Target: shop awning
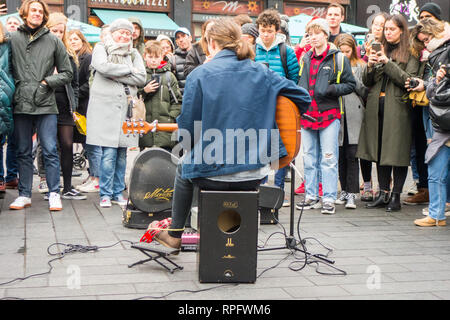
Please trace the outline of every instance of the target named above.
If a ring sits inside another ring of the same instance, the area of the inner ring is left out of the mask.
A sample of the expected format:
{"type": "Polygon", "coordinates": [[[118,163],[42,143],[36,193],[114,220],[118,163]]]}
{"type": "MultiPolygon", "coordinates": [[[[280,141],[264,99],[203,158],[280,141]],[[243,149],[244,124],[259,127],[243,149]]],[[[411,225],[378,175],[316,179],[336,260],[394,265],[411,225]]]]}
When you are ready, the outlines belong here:
{"type": "Polygon", "coordinates": [[[161,34],[166,35],[170,37],[174,37],[174,32],[178,29],[178,25],[170,18],[165,14],[161,13],[138,11],[112,10],[102,9],[92,9],[93,11],[103,23],[108,24],[119,18],[124,18],[135,17],[140,19],[145,30],[145,36],[150,37],[155,37],[161,34]]]}
{"type": "MultiPolygon", "coordinates": [[[[75,29],[79,29],[83,34],[86,38],[88,42],[93,43],[98,42],[101,30],[101,29],[92,25],[80,22],[75,20],[69,19],[68,18],[67,29],[70,30],[75,29]]],[[[1,21],[4,25],[5,24],[7,19],[12,16],[18,17],[20,19],[18,12],[13,14],[5,15],[1,17],[0,18],[0,23],[1,21]]]]}

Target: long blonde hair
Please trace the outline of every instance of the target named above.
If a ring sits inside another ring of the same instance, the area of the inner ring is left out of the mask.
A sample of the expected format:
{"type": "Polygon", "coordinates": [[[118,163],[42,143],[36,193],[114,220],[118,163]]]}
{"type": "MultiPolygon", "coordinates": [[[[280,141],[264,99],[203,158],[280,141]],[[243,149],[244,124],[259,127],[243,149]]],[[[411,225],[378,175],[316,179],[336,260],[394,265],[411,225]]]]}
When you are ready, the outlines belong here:
{"type": "Polygon", "coordinates": [[[216,41],[217,45],[222,49],[226,49],[234,51],[236,53],[238,60],[250,59],[254,59],[255,54],[248,42],[241,40],[241,28],[230,18],[222,18],[215,20],[206,33],[206,40],[208,43],[213,40],[216,41]]]}
{"type": "Polygon", "coordinates": [[[442,34],[445,30],[445,23],[441,21],[437,21],[431,18],[426,18],[421,21],[412,29],[411,34],[411,48],[412,54],[416,57],[420,57],[421,53],[425,48],[425,44],[417,38],[420,33],[432,36],[434,38],[441,38],[442,34]]]}
{"type": "Polygon", "coordinates": [[[75,62],[77,66],[79,65],[78,58],[76,53],[72,48],[68,41],[67,30],[67,26],[68,18],[63,14],[59,12],[54,12],[49,15],[49,19],[46,25],[47,28],[49,29],[56,25],[61,24],[65,25],[64,26],[64,32],[62,41],[65,46],[68,53],[70,57],[72,57],[75,62]]]}

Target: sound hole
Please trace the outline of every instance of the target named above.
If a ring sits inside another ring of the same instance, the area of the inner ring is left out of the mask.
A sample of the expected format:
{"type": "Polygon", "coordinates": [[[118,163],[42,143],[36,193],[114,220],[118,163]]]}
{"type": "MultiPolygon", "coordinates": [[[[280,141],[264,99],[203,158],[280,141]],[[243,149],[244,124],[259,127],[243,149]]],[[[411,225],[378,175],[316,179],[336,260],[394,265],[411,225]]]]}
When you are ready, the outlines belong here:
{"type": "Polygon", "coordinates": [[[226,210],[221,213],[218,218],[217,225],[218,223],[218,228],[224,233],[230,234],[238,231],[240,227],[241,223],[241,218],[240,214],[236,211],[232,210],[226,210]]]}

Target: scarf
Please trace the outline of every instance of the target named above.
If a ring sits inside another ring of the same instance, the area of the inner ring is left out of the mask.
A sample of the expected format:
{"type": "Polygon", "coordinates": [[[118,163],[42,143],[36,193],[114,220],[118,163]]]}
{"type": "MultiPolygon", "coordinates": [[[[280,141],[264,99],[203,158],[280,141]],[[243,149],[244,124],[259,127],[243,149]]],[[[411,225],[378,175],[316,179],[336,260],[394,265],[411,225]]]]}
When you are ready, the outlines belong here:
{"type": "Polygon", "coordinates": [[[132,40],[128,43],[117,43],[113,40],[111,35],[109,34],[105,36],[104,44],[108,57],[108,62],[116,64],[124,64],[129,65],[132,69],[133,65],[131,54],[133,46],[132,45],[132,40]]]}

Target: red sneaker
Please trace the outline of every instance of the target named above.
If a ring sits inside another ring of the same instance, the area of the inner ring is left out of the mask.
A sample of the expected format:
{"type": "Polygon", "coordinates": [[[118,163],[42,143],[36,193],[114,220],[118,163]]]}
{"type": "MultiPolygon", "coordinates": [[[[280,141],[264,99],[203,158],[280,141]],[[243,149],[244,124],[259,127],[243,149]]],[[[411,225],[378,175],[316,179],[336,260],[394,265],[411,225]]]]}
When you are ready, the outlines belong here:
{"type": "Polygon", "coordinates": [[[322,197],[323,197],[322,183],[319,183],[319,196],[322,197]]]}
{"type": "Polygon", "coordinates": [[[304,194],[305,192],[305,182],[303,181],[301,185],[295,190],[295,194],[304,194]]]}

